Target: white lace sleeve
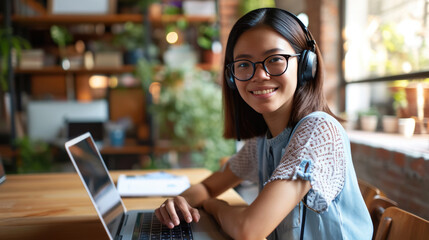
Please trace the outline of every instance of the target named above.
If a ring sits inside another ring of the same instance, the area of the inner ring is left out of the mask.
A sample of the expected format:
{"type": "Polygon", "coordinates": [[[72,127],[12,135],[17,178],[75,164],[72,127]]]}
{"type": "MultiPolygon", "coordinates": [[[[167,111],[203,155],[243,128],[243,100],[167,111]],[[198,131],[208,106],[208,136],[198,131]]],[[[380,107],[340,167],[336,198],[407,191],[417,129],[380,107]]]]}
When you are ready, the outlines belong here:
{"type": "Polygon", "coordinates": [[[346,160],[344,142],[343,136],[339,127],[331,118],[317,116],[305,119],[297,128],[282,158],[281,162],[272,175],[268,182],[279,179],[289,179],[294,180],[298,178],[310,181],[312,187],[307,196],[307,206],[318,212],[322,212],[326,210],[331,202],[341,191],[344,185],[346,170],[346,160]]]}
{"type": "Polygon", "coordinates": [[[254,182],[258,182],[258,170],[257,147],[257,138],[252,138],[254,139],[247,140],[245,144],[240,151],[231,157],[228,162],[230,168],[233,173],[237,176],[244,180],[248,180],[254,182]]]}

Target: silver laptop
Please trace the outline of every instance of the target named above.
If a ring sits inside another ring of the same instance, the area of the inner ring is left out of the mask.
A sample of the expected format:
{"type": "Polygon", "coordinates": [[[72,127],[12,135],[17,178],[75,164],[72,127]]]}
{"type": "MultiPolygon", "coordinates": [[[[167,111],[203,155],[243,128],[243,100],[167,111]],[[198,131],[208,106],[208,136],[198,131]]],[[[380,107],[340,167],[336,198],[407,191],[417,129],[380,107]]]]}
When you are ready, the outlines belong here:
{"type": "Polygon", "coordinates": [[[90,133],[85,133],[65,143],[65,147],[68,154],[87,191],[107,234],[111,240],[116,239],[217,239],[230,239],[222,231],[213,218],[200,209],[201,220],[197,223],[193,223],[189,224],[185,222],[171,230],[158,222],[153,210],[139,210],[127,211],[102,158],[98,149],[90,133]],[[170,234],[170,237],[159,236],[162,234],[170,234]]]}

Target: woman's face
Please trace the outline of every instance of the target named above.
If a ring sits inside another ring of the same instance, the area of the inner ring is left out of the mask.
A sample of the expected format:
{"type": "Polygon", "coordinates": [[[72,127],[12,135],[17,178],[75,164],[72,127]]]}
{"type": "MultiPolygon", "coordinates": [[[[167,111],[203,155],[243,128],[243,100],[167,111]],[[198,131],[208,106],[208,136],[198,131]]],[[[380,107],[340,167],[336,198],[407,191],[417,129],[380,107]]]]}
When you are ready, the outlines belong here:
{"type": "MultiPolygon", "coordinates": [[[[272,76],[266,73],[261,64],[257,64],[254,76],[249,81],[240,81],[235,79],[238,91],[246,103],[259,113],[265,115],[275,113],[290,113],[292,106],[293,97],[297,84],[297,73],[298,57],[290,57],[288,60],[288,66],[286,72],[279,76],[272,76]]],[[[257,62],[262,61],[269,56],[276,54],[295,54],[295,52],[287,40],[281,35],[268,26],[261,26],[248,30],[241,35],[236,43],[234,50],[234,61],[241,60],[249,60],[253,62],[257,62]]]]}

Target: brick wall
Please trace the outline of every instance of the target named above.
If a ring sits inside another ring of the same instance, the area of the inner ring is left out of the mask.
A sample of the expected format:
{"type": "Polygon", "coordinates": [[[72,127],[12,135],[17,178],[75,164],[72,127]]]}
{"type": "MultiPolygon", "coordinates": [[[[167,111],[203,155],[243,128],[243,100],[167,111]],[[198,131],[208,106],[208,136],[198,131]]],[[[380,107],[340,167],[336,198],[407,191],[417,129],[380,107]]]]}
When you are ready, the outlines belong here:
{"type": "Polygon", "coordinates": [[[421,157],[414,157],[399,152],[389,151],[383,148],[372,147],[367,145],[355,143],[352,142],[351,147],[354,166],[358,177],[368,182],[377,187],[385,193],[387,197],[397,202],[400,208],[406,210],[426,219],[429,219],[429,159],[425,159],[421,157]]]}

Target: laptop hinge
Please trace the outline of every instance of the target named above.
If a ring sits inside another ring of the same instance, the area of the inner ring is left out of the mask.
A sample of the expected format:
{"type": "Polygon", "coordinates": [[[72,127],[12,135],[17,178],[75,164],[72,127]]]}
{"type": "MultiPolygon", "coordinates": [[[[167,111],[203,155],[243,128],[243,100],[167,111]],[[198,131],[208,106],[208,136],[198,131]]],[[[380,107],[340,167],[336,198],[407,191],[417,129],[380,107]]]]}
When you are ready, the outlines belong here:
{"type": "Polygon", "coordinates": [[[127,222],[128,218],[129,215],[125,214],[123,214],[123,217],[121,219],[121,223],[118,225],[122,227],[121,228],[117,230],[120,230],[118,231],[117,231],[116,235],[115,240],[120,240],[122,239],[121,230],[122,229],[123,229],[127,222]]]}
{"type": "Polygon", "coordinates": [[[124,213],[124,217],[122,226],[125,226],[127,223],[129,215],[125,214],[124,213]]]}

